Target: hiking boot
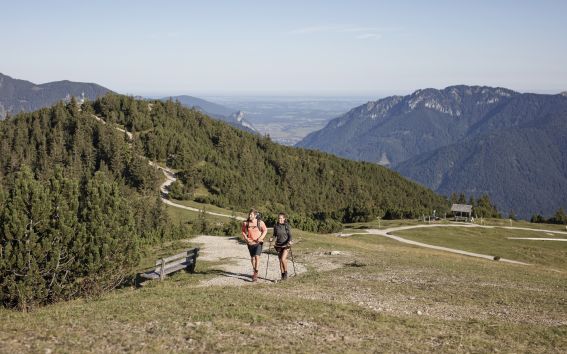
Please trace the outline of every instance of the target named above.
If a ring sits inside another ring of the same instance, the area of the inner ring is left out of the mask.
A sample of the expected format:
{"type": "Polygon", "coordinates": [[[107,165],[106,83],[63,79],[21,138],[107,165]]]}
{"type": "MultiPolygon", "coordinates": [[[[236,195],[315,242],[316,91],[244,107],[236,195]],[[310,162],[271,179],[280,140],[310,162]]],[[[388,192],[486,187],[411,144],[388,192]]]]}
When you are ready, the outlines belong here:
{"type": "Polygon", "coordinates": [[[254,271],[252,278],[252,282],[256,282],[258,277],[258,271],[254,271]]]}
{"type": "Polygon", "coordinates": [[[285,272],[283,273],[282,274],[282,280],[286,280],[288,278],[288,274],[289,273],[285,272]]]}

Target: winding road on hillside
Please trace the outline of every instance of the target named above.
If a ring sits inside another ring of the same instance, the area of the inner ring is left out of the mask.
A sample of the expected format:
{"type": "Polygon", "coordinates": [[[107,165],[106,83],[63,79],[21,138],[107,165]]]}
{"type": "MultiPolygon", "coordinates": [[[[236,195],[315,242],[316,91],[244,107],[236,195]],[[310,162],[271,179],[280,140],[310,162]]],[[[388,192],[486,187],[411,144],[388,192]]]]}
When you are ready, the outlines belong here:
{"type": "MultiPolygon", "coordinates": [[[[202,210],[197,208],[186,206],[179,204],[173,202],[167,198],[169,191],[169,187],[176,181],[175,172],[170,169],[163,167],[159,165],[155,162],[148,160],[150,165],[162,171],[166,179],[160,187],[161,195],[161,199],[163,203],[174,207],[196,212],[200,212],[202,210]]],[[[204,212],[211,215],[231,218],[242,221],[246,218],[226,214],[213,212],[209,211],[204,212]]],[[[133,140],[133,134],[119,127],[115,126],[114,127],[116,130],[126,134],[129,140],[133,140]]],[[[104,119],[93,114],[92,117],[103,124],[107,124],[104,119]]]]}
{"type": "MultiPolygon", "coordinates": [[[[197,208],[186,206],[172,202],[167,196],[169,192],[169,187],[176,181],[175,172],[165,167],[160,166],[153,161],[149,161],[149,165],[153,166],[162,171],[166,179],[160,187],[161,195],[161,201],[167,205],[191,211],[198,212],[203,211],[197,208]]],[[[205,213],[216,216],[231,218],[241,221],[246,219],[242,217],[208,211],[205,211],[205,213]]]]}

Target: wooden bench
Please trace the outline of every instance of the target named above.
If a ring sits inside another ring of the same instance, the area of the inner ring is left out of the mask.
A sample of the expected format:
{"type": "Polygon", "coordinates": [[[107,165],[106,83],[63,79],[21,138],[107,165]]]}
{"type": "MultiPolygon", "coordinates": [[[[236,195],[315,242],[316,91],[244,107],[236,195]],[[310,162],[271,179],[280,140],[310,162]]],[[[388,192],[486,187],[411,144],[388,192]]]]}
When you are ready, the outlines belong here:
{"type": "Polygon", "coordinates": [[[199,248],[194,248],[166,258],[158,259],[155,264],[155,269],[151,269],[145,272],[138,274],[137,281],[138,286],[145,278],[151,280],[156,279],[163,280],[167,275],[185,268],[191,273],[195,271],[196,262],[199,252],[199,248]]]}

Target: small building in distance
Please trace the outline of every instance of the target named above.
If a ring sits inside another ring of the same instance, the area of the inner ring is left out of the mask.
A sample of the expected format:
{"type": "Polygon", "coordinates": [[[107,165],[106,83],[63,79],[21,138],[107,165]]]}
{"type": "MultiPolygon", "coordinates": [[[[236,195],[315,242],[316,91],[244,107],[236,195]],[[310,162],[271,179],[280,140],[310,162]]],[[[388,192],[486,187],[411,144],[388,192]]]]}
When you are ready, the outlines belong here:
{"type": "Polygon", "coordinates": [[[455,219],[455,221],[470,221],[472,216],[472,205],[462,204],[452,204],[451,209],[452,214],[453,212],[453,216],[455,219]]]}

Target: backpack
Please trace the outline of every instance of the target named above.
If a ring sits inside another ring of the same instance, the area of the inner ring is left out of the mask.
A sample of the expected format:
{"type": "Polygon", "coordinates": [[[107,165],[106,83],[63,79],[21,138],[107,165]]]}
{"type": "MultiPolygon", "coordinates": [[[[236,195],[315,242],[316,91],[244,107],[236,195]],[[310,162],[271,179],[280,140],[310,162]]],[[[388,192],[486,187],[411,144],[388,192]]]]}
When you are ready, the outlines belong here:
{"type": "MultiPolygon", "coordinates": [[[[261,213],[260,212],[256,212],[256,216],[257,224],[258,229],[260,229],[261,215],[261,213]]],[[[249,236],[249,220],[246,220],[246,232],[248,238],[249,236]]]]}

